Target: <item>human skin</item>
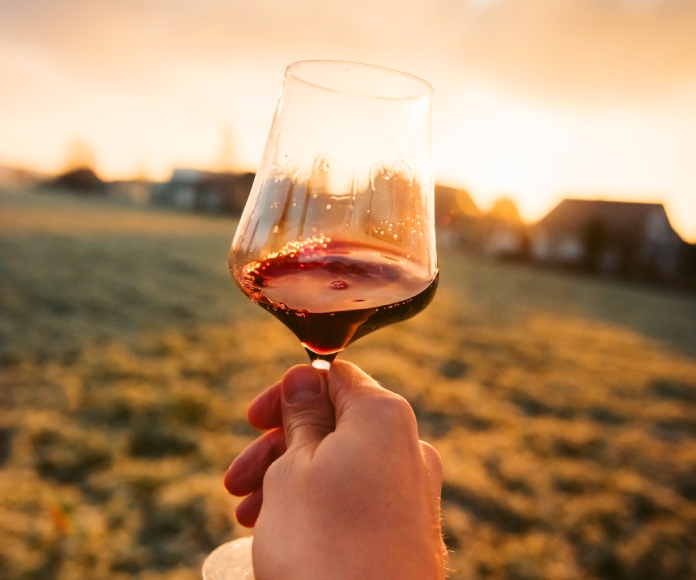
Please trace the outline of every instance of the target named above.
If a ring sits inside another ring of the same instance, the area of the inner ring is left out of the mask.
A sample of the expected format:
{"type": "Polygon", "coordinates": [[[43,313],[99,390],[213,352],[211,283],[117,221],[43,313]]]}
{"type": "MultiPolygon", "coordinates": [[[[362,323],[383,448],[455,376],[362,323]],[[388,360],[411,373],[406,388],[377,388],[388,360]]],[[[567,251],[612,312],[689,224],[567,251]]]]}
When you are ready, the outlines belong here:
{"type": "Polygon", "coordinates": [[[327,373],[305,365],[293,367],[279,381],[260,394],[251,404],[247,415],[252,426],[265,431],[236,458],[225,475],[225,485],[232,495],[246,496],[235,511],[241,525],[255,526],[252,554],[256,580],[341,580],[364,579],[424,580],[445,578],[446,553],[441,534],[440,499],[443,473],[441,459],[433,447],[419,440],[415,416],[409,404],[401,397],[379,386],[373,379],[351,363],[336,361],[327,373]]]}

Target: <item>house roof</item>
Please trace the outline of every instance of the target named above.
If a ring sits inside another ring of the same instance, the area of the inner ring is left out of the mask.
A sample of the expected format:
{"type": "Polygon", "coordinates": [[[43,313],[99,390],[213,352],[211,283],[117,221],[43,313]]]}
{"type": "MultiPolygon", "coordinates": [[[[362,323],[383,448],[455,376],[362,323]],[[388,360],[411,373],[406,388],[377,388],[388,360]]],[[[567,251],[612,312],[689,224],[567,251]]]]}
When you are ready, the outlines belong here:
{"type": "Polygon", "coordinates": [[[452,214],[458,214],[468,216],[480,216],[482,212],[476,205],[467,191],[457,188],[436,184],[435,189],[435,196],[436,212],[438,215],[447,213],[452,214]]]}
{"type": "Polygon", "coordinates": [[[597,224],[604,228],[611,237],[628,239],[643,235],[650,226],[652,220],[658,219],[663,220],[671,236],[680,240],[680,236],[675,232],[670,223],[663,205],[659,203],[649,203],[575,199],[570,198],[563,200],[535,225],[535,229],[540,229],[549,234],[571,234],[582,236],[590,226],[597,224]]]}

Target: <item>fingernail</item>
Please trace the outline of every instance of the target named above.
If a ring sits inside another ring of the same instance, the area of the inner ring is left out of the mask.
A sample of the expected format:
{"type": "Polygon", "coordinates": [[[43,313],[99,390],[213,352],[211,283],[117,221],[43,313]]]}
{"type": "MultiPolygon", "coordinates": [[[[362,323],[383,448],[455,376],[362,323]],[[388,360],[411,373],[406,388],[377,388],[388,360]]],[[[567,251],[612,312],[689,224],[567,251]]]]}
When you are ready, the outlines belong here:
{"type": "Polygon", "coordinates": [[[300,377],[296,375],[287,378],[283,382],[283,393],[286,403],[291,404],[303,403],[311,400],[317,397],[321,392],[321,382],[319,377],[315,372],[311,371],[302,373],[300,377]]]}

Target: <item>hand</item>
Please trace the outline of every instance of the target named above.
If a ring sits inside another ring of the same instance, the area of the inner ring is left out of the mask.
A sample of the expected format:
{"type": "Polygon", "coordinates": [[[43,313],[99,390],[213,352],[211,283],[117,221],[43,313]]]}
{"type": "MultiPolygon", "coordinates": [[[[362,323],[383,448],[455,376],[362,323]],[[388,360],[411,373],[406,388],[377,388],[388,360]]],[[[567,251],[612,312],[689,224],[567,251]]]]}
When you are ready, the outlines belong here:
{"type": "Polygon", "coordinates": [[[441,536],[440,503],[443,464],[434,448],[418,439],[416,419],[410,405],[401,397],[380,387],[374,380],[350,363],[335,361],[328,374],[305,365],[291,368],[282,379],[255,398],[247,413],[252,426],[266,431],[237,457],[225,474],[225,485],[232,495],[247,496],[239,505],[236,514],[241,525],[256,526],[252,550],[256,580],[333,579],[425,580],[445,578],[446,551],[441,536]]]}

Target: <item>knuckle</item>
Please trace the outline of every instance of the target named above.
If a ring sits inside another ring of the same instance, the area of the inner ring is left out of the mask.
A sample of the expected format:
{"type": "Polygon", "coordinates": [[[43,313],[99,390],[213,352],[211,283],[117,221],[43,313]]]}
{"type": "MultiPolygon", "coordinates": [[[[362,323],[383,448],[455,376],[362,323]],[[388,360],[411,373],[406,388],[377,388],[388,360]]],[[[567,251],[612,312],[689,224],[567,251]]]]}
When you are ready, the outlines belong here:
{"type": "Polygon", "coordinates": [[[436,448],[428,442],[421,440],[420,443],[423,448],[424,454],[428,455],[436,464],[442,465],[442,460],[440,454],[436,448]]]}
{"type": "Polygon", "coordinates": [[[444,471],[444,466],[440,453],[430,444],[421,440],[420,443],[423,456],[429,471],[432,476],[441,482],[444,471]]]}
{"type": "Polygon", "coordinates": [[[333,428],[333,418],[326,415],[318,413],[309,409],[296,411],[286,425],[286,430],[290,432],[309,426],[314,428],[330,430],[333,428]]]}
{"type": "Polygon", "coordinates": [[[391,394],[390,396],[383,399],[380,405],[380,413],[386,425],[392,428],[406,429],[409,432],[417,431],[417,424],[415,414],[411,406],[406,399],[399,395],[395,394],[391,394]]]}

